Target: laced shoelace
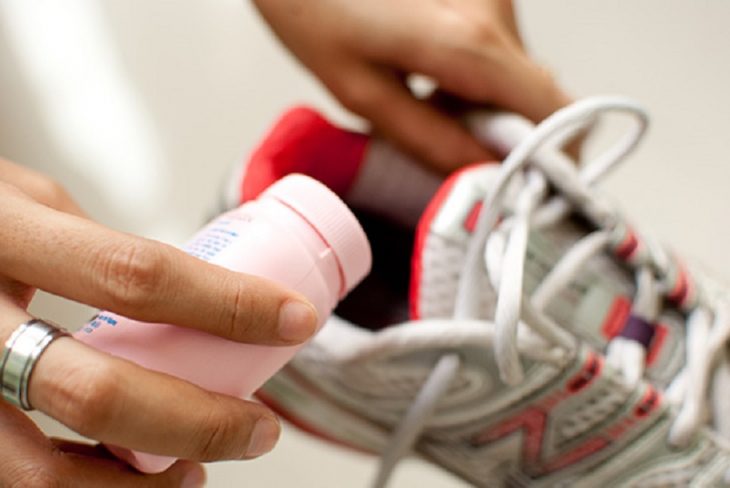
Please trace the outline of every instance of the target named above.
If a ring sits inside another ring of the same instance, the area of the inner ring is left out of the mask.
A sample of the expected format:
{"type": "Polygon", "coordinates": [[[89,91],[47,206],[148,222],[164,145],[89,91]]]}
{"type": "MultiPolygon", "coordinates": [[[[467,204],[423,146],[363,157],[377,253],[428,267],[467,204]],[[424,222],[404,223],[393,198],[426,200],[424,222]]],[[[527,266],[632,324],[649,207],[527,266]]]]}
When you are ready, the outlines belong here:
{"type": "MultiPolygon", "coordinates": [[[[706,419],[708,386],[713,368],[730,336],[730,309],[727,303],[701,292],[697,283],[689,283],[686,272],[659,246],[647,239],[640,239],[612,208],[589,187],[595,183],[635,148],[647,127],[647,116],[639,105],[623,97],[591,97],[577,102],[555,113],[533,129],[515,116],[494,116],[487,122],[496,140],[519,136],[519,141],[502,164],[497,182],[486,197],[469,244],[457,291],[454,320],[479,320],[480,278],[486,270],[497,297],[494,321],[494,352],[501,379],[508,385],[517,385],[525,378],[516,341],[518,329],[527,329],[539,335],[549,347],[564,351],[566,358],[577,352],[578,340],[552,321],[543,311],[590,259],[607,251],[621,256],[627,265],[635,271],[636,291],[632,308],[633,329],[610,340],[606,361],[623,374],[628,385],[634,385],[642,379],[646,365],[646,344],[640,339],[658,318],[667,297],[686,315],[686,363],[667,389],[666,398],[677,408],[667,442],[680,448],[690,442],[706,419]],[[526,297],[523,285],[529,230],[553,225],[576,211],[580,213],[597,229],[573,244],[530,295],[526,297]],[[594,124],[598,117],[609,111],[631,115],[635,122],[630,131],[615,145],[580,170],[558,149],[580,131],[594,124]],[[511,214],[502,216],[508,187],[519,179],[521,186],[511,214]],[[557,189],[556,196],[549,195],[550,186],[557,189]]],[[[457,352],[440,358],[394,432],[381,460],[374,487],[384,487],[398,462],[412,449],[439,402],[459,372],[461,361],[457,352]]]]}

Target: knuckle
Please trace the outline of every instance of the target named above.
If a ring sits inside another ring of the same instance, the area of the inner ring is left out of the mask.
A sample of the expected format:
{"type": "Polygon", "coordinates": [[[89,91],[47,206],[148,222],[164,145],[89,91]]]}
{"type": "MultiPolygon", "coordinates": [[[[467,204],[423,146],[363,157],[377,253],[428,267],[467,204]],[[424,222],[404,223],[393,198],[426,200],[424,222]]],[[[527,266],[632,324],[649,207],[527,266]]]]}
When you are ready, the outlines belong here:
{"type": "Polygon", "coordinates": [[[332,89],[344,107],[358,114],[366,111],[376,104],[379,97],[379,91],[370,84],[349,80],[345,80],[332,89]]]}
{"type": "Polygon", "coordinates": [[[535,77],[538,85],[543,87],[546,93],[544,95],[552,98],[549,99],[555,99],[560,98],[561,91],[554,73],[549,68],[537,64],[535,77]]]}
{"type": "Polygon", "coordinates": [[[192,437],[196,440],[196,445],[191,448],[201,462],[214,461],[224,459],[238,458],[243,455],[245,447],[241,445],[240,426],[240,419],[236,416],[231,414],[214,395],[210,396],[216,404],[215,408],[211,408],[203,418],[197,430],[198,434],[192,437]]]}
{"type": "Polygon", "coordinates": [[[506,37],[503,28],[493,19],[487,16],[467,16],[461,13],[446,18],[440,28],[440,38],[445,40],[452,54],[458,56],[468,56],[477,60],[487,56],[499,49],[505,44],[506,37]]]}
{"type": "Polygon", "coordinates": [[[101,286],[111,298],[112,302],[126,308],[144,308],[159,290],[163,280],[165,268],[163,255],[160,247],[143,240],[136,240],[122,244],[115,244],[102,250],[98,258],[101,263],[98,267],[100,271],[101,286]]]}
{"type": "Polygon", "coordinates": [[[99,438],[104,436],[114,422],[114,411],[119,383],[116,379],[116,370],[112,367],[103,363],[73,367],[60,376],[60,380],[54,385],[54,396],[57,401],[59,419],[70,428],[80,434],[92,438],[99,438]]]}
{"type": "Polygon", "coordinates": [[[225,336],[235,340],[238,339],[251,339],[251,336],[254,332],[252,325],[261,322],[264,318],[261,312],[264,301],[257,298],[255,293],[241,281],[237,281],[236,285],[232,286],[232,296],[227,302],[231,304],[227,311],[228,316],[222,320],[225,328],[222,332],[225,336]]]}
{"type": "Polygon", "coordinates": [[[461,32],[464,34],[466,42],[473,46],[480,47],[499,44],[502,42],[501,30],[493,20],[487,17],[465,19],[461,32]]]}
{"type": "Polygon", "coordinates": [[[34,184],[34,190],[37,197],[40,202],[51,207],[57,208],[61,207],[64,203],[70,199],[68,194],[62,185],[51,178],[44,175],[38,175],[34,184]]]}

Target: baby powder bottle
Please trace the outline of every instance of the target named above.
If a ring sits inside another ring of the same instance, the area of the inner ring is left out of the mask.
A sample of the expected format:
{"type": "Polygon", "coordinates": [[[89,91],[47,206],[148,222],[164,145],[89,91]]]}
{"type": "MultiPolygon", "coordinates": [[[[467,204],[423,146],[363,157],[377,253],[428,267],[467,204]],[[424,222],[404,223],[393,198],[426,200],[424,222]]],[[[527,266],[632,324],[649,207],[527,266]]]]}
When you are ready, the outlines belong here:
{"type": "MultiPolygon", "coordinates": [[[[369,271],[371,262],[370,247],[364,232],[354,216],[338,196],[316,180],[295,173],[278,181],[256,199],[218,217],[196,234],[183,248],[188,254],[231,270],[268,278],[306,296],[316,306],[320,327],[338,303],[369,271]]],[[[301,346],[263,346],[238,343],[196,330],[164,324],[142,323],[107,312],[100,312],[95,318],[75,334],[75,338],[98,349],[135,362],[147,368],[182,378],[208,390],[242,398],[248,397],[291,359],[301,346]]],[[[164,472],[176,459],[108,446],[111,452],[145,473],[164,472]]]]}

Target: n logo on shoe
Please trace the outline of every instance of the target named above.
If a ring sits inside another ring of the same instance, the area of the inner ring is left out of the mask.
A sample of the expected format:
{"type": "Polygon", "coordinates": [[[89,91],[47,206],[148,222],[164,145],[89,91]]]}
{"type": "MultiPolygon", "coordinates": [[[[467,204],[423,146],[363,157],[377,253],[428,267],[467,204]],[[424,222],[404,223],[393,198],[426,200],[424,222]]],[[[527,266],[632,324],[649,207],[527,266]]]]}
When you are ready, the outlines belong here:
{"type": "Polygon", "coordinates": [[[573,465],[594,455],[604,453],[596,457],[597,463],[611,453],[606,449],[613,445],[627,443],[657,418],[661,401],[659,393],[648,384],[638,397],[635,391],[625,389],[622,397],[613,399],[613,409],[602,408],[589,412],[590,408],[596,406],[592,399],[606,391],[603,359],[592,351],[587,356],[580,371],[564,381],[561,389],[553,390],[516,413],[487,428],[472,438],[471,443],[473,447],[480,448],[500,445],[517,451],[508,455],[509,459],[520,460],[521,470],[535,477],[544,476],[573,465]],[[566,426],[572,418],[574,422],[578,416],[578,427],[566,426]]]}
{"type": "Polygon", "coordinates": [[[475,203],[469,212],[464,222],[464,227],[469,233],[473,233],[483,205],[483,202],[480,200],[475,203]]]}

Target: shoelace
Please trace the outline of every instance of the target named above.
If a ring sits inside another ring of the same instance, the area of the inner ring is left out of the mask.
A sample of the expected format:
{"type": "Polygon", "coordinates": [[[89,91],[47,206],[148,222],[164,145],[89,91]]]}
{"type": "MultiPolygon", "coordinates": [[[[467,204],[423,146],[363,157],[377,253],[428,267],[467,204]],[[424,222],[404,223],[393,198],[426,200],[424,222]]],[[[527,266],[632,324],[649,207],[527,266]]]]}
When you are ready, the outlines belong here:
{"type": "MultiPolygon", "coordinates": [[[[633,150],[647,127],[647,115],[639,105],[623,97],[594,97],[579,101],[553,114],[521,140],[505,159],[497,182],[485,198],[467,253],[458,288],[454,320],[479,320],[479,279],[485,268],[497,295],[495,318],[495,356],[502,380],[509,385],[520,384],[524,376],[517,345],[517,328],[528,328],[539,335],[549,346],[563,350],[568,357],[576,352],[577,340],[543,313],[546,306],[590,259],[600,253],[625,251],[627,238],[632,251],[627,263],[635,269],[636,289],[632,313],[640,327],[650,327],[660,314],[664,297],[671,296],[680,288],[682,301],[678,305],[687,315],[686,363],[667,390],[667,399],[678,408],[667,441],[677,447],[687,445],[704,421],[708,385],[713,368],[730,335],[730,308],[724,301],[699,292],[696,287],[690,291],[686,276],[661,247],[648,240],[639,240],[630,228],[607,203],[599,199],[590,187],[633,150]],[[572,211],[581,212],[597,229],[574,244],[546,276],[530,296],[523,295],[524,268],[530,229],[554,225],[572,211]],[[557,148],[608,112],[630,114],[636,122],[631,131],[614,146],[579,171],[557,148]],[[521,179],[521,187],[512,214],[499,223],[508,187],[517,179],[521,179]],[[557,196],[548,196],[549,183],[559,191],[557,196]]],[[[456,353],[443,356],[436,364],[392,436],[382,456],[374,487],[384,487],[398,462],[411,450],[439,402],[459,372],[461,358],[456,353]]],[[[620,371],[629,385],[635,385],[644,375],[646,352],[640,340],[629,335],[612,338],[608,348],[608,363],[620,371]]],[[[494,124],[498,132],[520,121],[508,120],[494,124]]]]}

